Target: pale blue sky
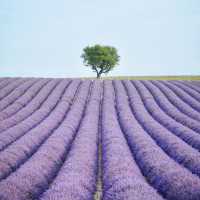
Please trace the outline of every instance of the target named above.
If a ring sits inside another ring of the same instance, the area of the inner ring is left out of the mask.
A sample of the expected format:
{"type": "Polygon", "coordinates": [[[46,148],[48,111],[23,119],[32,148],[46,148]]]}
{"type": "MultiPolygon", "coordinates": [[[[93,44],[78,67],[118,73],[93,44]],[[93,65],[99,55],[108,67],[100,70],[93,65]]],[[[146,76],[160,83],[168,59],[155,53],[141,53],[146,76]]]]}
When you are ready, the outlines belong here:
{"type": "Polygon", "coordinates": [[[112,45],[117,48],[121,57],[120,65],[108,75],[200,75],[200,0],[70,0],[0,0],[0,76],[24,76],[47,77],[67,77],[90,76],[96,75],[90,69],[83,66],[80,56],[84,47],[88,45],[99,44],[112,45]]]}

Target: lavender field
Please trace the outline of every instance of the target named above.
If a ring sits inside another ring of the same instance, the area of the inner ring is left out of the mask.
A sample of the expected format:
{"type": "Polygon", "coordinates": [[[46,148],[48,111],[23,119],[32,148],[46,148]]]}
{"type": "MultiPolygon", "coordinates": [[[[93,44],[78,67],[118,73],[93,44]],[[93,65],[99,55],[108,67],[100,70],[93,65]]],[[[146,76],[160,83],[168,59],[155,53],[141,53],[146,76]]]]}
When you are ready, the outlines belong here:
{"type": "Polygon", "coordinates": [[[200,200],[200,82],[190,81],[103,80],[56,79],[48,78],[0,78],[0,200],[142,200],[200,200]]]}

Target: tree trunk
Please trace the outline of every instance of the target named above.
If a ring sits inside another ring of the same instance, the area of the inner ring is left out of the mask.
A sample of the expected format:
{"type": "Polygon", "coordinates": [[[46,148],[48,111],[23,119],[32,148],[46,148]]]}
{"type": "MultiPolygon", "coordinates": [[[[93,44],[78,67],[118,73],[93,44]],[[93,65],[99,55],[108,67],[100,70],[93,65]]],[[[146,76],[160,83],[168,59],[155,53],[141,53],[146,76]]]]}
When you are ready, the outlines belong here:
{"type": "Polygon", "coordinates": [[[100,79],[101,74],[99,73],[97,73],[97,79],[100,79]]]}

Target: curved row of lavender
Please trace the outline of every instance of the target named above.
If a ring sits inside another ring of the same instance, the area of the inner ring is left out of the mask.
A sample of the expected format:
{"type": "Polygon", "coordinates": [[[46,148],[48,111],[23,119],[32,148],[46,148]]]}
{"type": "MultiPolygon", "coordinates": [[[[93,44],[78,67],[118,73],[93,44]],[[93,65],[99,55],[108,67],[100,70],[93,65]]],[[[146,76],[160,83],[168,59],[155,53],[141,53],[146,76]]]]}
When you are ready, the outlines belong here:
{"type": "Polygon", "coordinates": [[[0,179],[4,178],[14,171],[32,155],[36,152],[39,147],[50,137],[62,122],[63,121],[66,114],[70,107],[71,102],[73,99],[77,90],[77,88],[80,84],[80,81],[73,81],[67,88],[60,99],[58,104],[54,110],[52,112],[44,121],[34,128],[29,131],[22,137],[12,143],[12,145],[6,146],[8,147],[1,151],[0,156],[0,179]],[[16,152],[14,158],[13,156],[13,152],[16,152]]]}
{"type": "MultiPolygon", "coordinates": [[[[71,108],[64,118],[64,119],[59,126],[53,133],[31,157],[25,162],[16,170],[0,182],[0,199],[10,199],[21,200],[37,198],[41,193],[47,189],[49,185],[53,180],[63,164],[64,161],[70,148],[80,124],[86,103],[86,100],[88,96],[88,92],[91,84],[88,82],[84,82],[77,95],[71,108]],[[11,194],[10,191],[16,191],[11,194]],[[20,176],[21,178],[19,182],[20,176]]],[[[62,102],[62,106],[65,107],[69,102],[65,100],[60,102],[62,102]]]]}
{"type": "MultiPolygon", "coordinates": [[[[185,86],[188,86],[189,88],[192,88],[194,90],[198,92],[200,92],[200,82],[198,81],[199,83],[197,84],[197,81],[191,81],[189,82],[189,81],[185,81],[185,82],[183,82],[183,83],[185,86]],[[197,84],[197,85],[196,84],[197,84]]],[[[180,81],[179,81],[180,82],[180,81]]],[[[181,83],[182,83],[182,82],[181,83]]]]}
{"type": "Polygon", "coordinates": [[[4,87],[9,85],[7,84],[14,82],[12,81],[17,80],[17,78],[1,78],[0,83],[0,89],[4,88],[4,87]]]}
{"type": "Polygon", "coordinates": [[[191,93],[188,92],[189,90],[184,91],[186,90],[182,88],[179,87],[181,86],[178,86],[167,81],[163,83],[166,85],[173,91],[182,99],[187,103],[194,109],[198,111],[200,111],[200,102],[194,98],[194,94],[193,93],[191,97],[191,93]]]}
{"type": "MultiPolygon", "coordinates": [[[[184,168],[168,155],[169,151],[166,153],[163,151],[164,147],[168,150],[168,144],[170,144],[170,136],[174,135],[168,135],[166,130],[162,129],[158,124],[158,123],[151,118],[144,109],[144,105],[138,95],[136,89],[130,81],[124,81],[124,85],[128,95],[129,99],[127,103],[123,102],[122,105],[127,105],[127,113],[132,112],[133,113],[131,121],[132,122],[125,120],[126,112],[122,124],[128,142],[139,166],[144,175],[147,179],[150,184],[155,188],[167,199],[179,199],[177,200],[186,199],[199,199],[200,195],[199,189],[200,185],[200,180],[198,176],[194,175],[189,171],[185,168],[184,168]],[[145,128],[147,124],[150,125],[148,129],[145,128]],[[164,133],[161,131],[166,131],[166,138],[164,133]],[[158,138],[152,137],[157,134],[158,138]],[[162,138],[165,137],[166,141],[162,138]]],[[[178,152],[179,142],[174,146],[178,152]]],[[[175,156],[177,156],[175,151],[175,156]]]]}
{"type": "Polygon", "coordinates": [[[101,92],[101,82],[94,82],[92,86],[86,109],[79,128],[73,143],[71,144],[71,148],[63,165],[58,174],[52,183],[47,191],[42,195],[40,199],[43,200],[54,199],[65,200],[66,198],[69,200],[88,200],[93,199],[93,195],[95,191],[96,185],[97,170],[98,136],[98,126],[100,110],[101,92]]]}
{"type": "MultiPolygon", "coordinates": [[[[181,164],[188,168],[194,173],[200,175],[200,153],[175,135],[177,131],[174,128],[173,134],[158,122],[161,120],[156,121],[147,110],[150,110],[153,115],[157,115],[156,119],[159,118],[163,121],[168,121],[168,119],[154,102],[154,101],[150,93],[137,81],[133,83],[135,86],[135,88],[132,88],[134,95],[132,98],[135,116],[143,127],[162,149],[174,159],[181,164]],[[141,94],[144,102],[143,104],[141,97],[140,99],[139,90],[141,94]],[[139,102],[136,106],[134,102],[139,102]]],[[[181,127],[182,128],[179,134],[180,136],[182,132],[187,131],[187,135],[189,138],[190,130],[185,130],[181,127]]],[[[198,142],[198,140],[194,140],[194,142],[198,142]]],[[[179,129],[180,131],[180,126],[179,129]]]]}
{"type": "Polygon", "coordinates": [[[195,110],[198,111],[200,111],[200,102],[199,102],[195,99],[189,94],[182,89],[177,86],[176,85],[166,81],[162,83],[165,85],[169,88],[174,92],[175,92],[178,97],[179,97],[190,106],[195,110]]]}
{"type": "Polygon", "coordinates": [[[43,80],[38,80],[25,94],[17,98],[18,99],[11,104],[2,110],[0,114],[0,120],[5,120],[5,119],[10,117],[15,114],[21,109],[26,106],[26,104],[30,103],[31,100],[35,97],[37,93],[39,93],[42,88],[43,87],[47,84],[48,80],[46,79],[41,79],[43,80]]]}
{"type": "MultiPolygon", "coordinates": [[[[28,131],[29,131],[43,122],[44,119],[50,115],[50,114],[54,109],[57,105],[62,94],[65,88],[68,83],[68,81],[62,81],[55,89],[53,93],[51,93],[43,104],[32,114],[20,122],[15,124],[14,126],[10,127],[0,133],[0,150],[2,150],[14,141],[22,136],[28,131]],[[13,132],[15,132],[14,136],[13,132]]],[[[17,113],[20,118],[27,114],[33,107],[30,105],[25,107],[23,108],[25,109],[19,110],[21,111],[17,113]],[[30,106],[30,110],[29,109],[30,106]]],[[[0,128],[6,126],[7,124],[8,123],[4,122],[8,120],[4,120],[0,122],[0,128]]],[[[13,120],[18,119],[14,114],[12,118],[13,120]]],[[[40,101],[35,101],[37,102],[33,102],[36,106],[40,101]]],[[[42,93],[41,92],[41,97],[43,97],[42,93]]],[[[37,99],[35,100],[39,100],[41,99],[37,99]]]]}
{"type": "Polygon", "coordinates": [[[149,81],[143,81],[143,83],[147,88],[153,96],[156,102],[165,113],[169,115],[169,117],[182,124],[186,126],[187,126],[193,130],[198,132],[199,134],[200,132],[199,121],[196,119],[194,119],[183,113],[173,105],[159,89],[149,81]]]}
{"type": "MultiPolygon", "coordinates": [[[[166,96],[171,103],[176,106],[177,110],[178,109],[186,115],[187,115],[195,120],[196,120],[200,121],[200,113],[195,109],[194,109],[181,98],[175,91],[170,89],[167,85],[163,84],[165,82],[163,81],[152,81],[152,83],[160,89],[166,96]]],[[[179,91],[181,91],[180,89],[179,91]]]]}
{"type": "MultiPolygon", "coordinates": [[[[139,169],[137,164],[132,155],[130,149],[124,136],[122,132],[117,118],[117,114],[115,109],[115,105],[119,106],[118,110],[125,115],[125,121],[127,122],[131,120],[127,109],[126,107],[124,111],[120,106],[122,104],[126,106],[124,102],[118,101],[115,104],[114,96],[114,92],[111,81],[106,81],[104,85],[104,91],[102,107],[102,142],[103,172],[103,199],[108,200],[116,199],[117,200],[125,199],[130,200],[146,199],[153,200],[159,200],[163,199],[147,182],[142,174],[139,169]]],[[[126,96],[122,94],[119,94],[119,98],[126,98],[126,96]]],[[[118,119],[122,122],[123,123],[122,119],[118,119]]]]}
{"type": "Polygon", "coordinates": [[[72,79],[29,78],[0,78],[0,199],[5,200],[99,200],[196,200],[200,200],[200,84],[189,81],[98,81],[72,79]],[[96,191],[101,192],[100,198],[96,195],[96,191]],[[102,191],[99,191],[99,182],[102,186],[102,191]]]}
{"type": "Polygon", "coordinates": [[[200,149],[200,142],[199,131],[200,125],[199,127],[199,122],[192,119],[182,113],[172,104],[168,100],[161,91],[157,88],[151,83],[147,81],[142,81],[140,84],[138,81],[137,85],[139,89],[139,93],[141,94],[141,97],[145,106],[147,110],[150,114],[154,118],[161,124],[174,134],[178,136],[193,147],[198,149],[199,151],[200,149]]]}

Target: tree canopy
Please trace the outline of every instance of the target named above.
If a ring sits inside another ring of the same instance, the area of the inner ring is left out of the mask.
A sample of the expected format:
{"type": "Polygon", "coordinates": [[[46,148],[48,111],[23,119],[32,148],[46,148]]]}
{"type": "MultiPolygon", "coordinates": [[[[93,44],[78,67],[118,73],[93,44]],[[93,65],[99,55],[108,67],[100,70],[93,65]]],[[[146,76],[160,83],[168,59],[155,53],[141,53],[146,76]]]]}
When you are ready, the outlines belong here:
{"type": "Polygon", "coordinates": [[[111,70],[118,64],[119,60],[120,57],[118,56],[117,49],[113,47],[109,46],[93,45],[95,46],[88,46],[83,49],[83,54],[80,56],[84,59],[84,63],[86,67],[87,66],[91,67],[94,72],[96,72],[97,76],[99,79],[102,73],[107,73],[111,70]]]}

